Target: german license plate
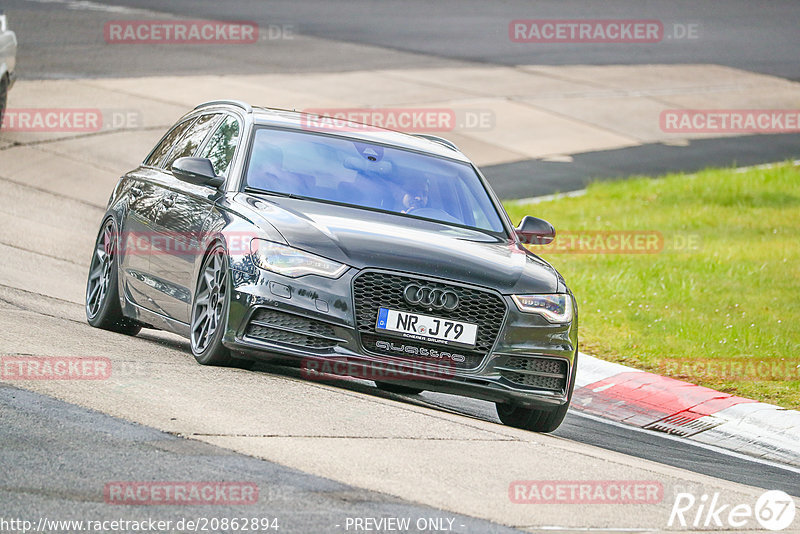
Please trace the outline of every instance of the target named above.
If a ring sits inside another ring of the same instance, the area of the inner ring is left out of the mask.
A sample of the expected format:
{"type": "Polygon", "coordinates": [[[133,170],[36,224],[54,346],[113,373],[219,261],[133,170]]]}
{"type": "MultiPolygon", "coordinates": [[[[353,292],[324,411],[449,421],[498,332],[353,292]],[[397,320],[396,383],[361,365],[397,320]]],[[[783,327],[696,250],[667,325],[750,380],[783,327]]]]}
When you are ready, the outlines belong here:
{"type": "Polygon", "coordinates": [[[475,324],[390,309],[381,307],[378,314],[376,330],[388,332],[407,338],[453,346],[474,347],[477,335],[477,325],[475,324]]]}

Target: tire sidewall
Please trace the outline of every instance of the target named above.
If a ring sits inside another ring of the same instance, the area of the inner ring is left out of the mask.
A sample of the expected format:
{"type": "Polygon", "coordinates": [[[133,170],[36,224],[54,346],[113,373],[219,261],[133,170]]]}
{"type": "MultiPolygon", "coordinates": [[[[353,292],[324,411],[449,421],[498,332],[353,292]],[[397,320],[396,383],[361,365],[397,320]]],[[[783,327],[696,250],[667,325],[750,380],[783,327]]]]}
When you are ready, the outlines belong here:
{"type": "Polygon", "coordinates": [[[4,120],[7,106],[8,86],[7,76],[3,75],[0,79],[0,128],[1,130],[4,120]]]}
{"type": "MultiPolygon", "coordinates": [[[[108,327],[108,323],[116,322],[117,318],[110,317],[114,311],[112,307],[115,303],[119,306],[118,277],[118,257],[119,249],[117,241],[115,248],[115,253],[112,262],[109,282],[105,297],[99,307],[97,313],[93,316],[89,315],[88,301],[89,291],[89,278],[91,275],[91,268],[92,262],[90,262],[90,270],[86,285],[85,294],[85,311],[88,323],[92,326],[101,328],[108,327]]],[[[116,223],[112,217],[106,217],[101,225],[92,252],[94,258],[99,240],[102,238],[103,232],[109,220],[112,224],[112,235],[114,240],[117,240],[117,227],[116,223]]]]}
{"type": "Polygon", "coordinates": [[[196,281],[190,317],[190,345],[192,353],[198,362],[204,365],[226,364],[230,358],[229,353],[222,343],[228,324],[228,314],[232,287],[230,270],[226,250],[222,244],[218,242],[210,248],[204,259],[196,281]],[[220,254],[223,259],[222,265],[226,272],[225,280],[226,294],[223,303],[223,307],[220,319],[220,323],[211,340],[203,352],[197,352],[193,342],[191,329],[193,324],[195,312],[197,295],[199,290],[200,281],[207,266],[214,254],[220,254]]]}

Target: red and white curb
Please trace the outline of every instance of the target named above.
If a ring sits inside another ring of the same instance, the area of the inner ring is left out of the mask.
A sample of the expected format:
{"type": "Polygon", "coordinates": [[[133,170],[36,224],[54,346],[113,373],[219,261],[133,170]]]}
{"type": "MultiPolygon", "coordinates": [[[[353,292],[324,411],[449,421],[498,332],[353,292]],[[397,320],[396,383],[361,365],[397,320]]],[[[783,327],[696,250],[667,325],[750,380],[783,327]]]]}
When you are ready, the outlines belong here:
{"type": "Polygon", "coordinates": [[[586,413],[641,428],[668,433],[682,438],[789,465],[800,466],[800,412],[717,391],[712,389],[609,362],[581,353],[579,359],[575,389],[572,402],[573,409],[586,413]]]}

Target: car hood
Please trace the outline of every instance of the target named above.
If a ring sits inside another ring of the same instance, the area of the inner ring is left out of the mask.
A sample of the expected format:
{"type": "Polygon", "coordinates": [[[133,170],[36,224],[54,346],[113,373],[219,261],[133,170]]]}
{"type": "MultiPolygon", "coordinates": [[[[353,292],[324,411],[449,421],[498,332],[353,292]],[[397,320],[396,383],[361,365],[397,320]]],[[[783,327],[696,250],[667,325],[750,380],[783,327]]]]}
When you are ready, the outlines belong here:
{"type": "Polygon", "coordinates": [[[263,218],[262,224],[269,224],[267,236],[277,230],[291,246],[338,261],[359,269],[370,267],[432,276],[492,288],[504,293],[552,293],[565,291],[559,275],[551,266],[510,239],[497,237],[481,232],[401,215],[397,215],[341,205],[291,198],[241,194],[239,199],[258,211],[263,218]]]}

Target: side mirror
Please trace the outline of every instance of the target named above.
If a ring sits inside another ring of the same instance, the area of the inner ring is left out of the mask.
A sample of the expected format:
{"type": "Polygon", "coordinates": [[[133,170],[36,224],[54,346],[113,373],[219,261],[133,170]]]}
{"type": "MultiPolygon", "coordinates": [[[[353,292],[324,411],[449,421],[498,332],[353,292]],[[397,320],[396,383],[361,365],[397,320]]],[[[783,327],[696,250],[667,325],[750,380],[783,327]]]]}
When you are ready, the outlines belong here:
{"type": "Polygon", "coordinates": [[[217,176],[214,170],[212,162],[208,158],[185,157],[176,159],[171,168],[172,173],[180,180],[197,185],[208,186],[217,188],[225,182],[224,177],[217,176]]]}
{"type": "Polygon", "coordinates": [[[550,243],[554,240],[556,233],[554,227],[548,222],[542,219],[530,216],[525,216],[516,229],[516,233],[524,244],[539,245],[545,245],[550,243]]]}

